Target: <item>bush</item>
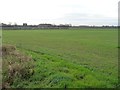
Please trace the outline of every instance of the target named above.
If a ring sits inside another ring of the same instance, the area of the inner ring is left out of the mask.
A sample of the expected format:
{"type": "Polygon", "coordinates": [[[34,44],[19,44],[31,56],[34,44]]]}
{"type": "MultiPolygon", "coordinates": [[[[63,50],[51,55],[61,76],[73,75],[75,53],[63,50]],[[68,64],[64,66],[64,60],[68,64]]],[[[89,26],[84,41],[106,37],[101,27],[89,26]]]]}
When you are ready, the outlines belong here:
{"type": "Polygon", "coordinates": [[[35,74],[34,73],[33,67],[34,67],[32,58],[28,56],[26,56],[22,54],[18,51],[17,51],[15,46],[10,45],[6,45],[2,47],[3,59],[3,88],[7,88],[11,86],[14,82],[15,80],[19,78],[19,80],[29,79],[31,75],[35,74]]]}

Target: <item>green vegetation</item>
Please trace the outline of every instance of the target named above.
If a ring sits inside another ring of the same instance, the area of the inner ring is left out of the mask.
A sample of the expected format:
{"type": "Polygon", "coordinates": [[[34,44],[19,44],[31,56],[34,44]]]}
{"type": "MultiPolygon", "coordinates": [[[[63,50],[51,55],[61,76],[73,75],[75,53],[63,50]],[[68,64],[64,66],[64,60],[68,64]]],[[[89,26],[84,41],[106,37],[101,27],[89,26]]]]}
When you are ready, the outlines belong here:
{"type": "Polygon", "coordinates": [[[16,81],[19,78],[14,78],[14,83],[10,85],[12,86],[10,87],[16,87],[16,88],[20,87],[27,88],[76,88],[74,87],[81,88],[107,88],[116,87],[118,83],[118,36],[118,31],[114,29],[90,29],[86,28],[88,29],[74,30],[11,30],[3,31],[3,44],[8,44],[16,46],[17,49],[25,55],[31,57],[34,62],[34,67],[31,68],[35,71],[33,75],[26,79],[22,79],[20,82],[16,81]]]}

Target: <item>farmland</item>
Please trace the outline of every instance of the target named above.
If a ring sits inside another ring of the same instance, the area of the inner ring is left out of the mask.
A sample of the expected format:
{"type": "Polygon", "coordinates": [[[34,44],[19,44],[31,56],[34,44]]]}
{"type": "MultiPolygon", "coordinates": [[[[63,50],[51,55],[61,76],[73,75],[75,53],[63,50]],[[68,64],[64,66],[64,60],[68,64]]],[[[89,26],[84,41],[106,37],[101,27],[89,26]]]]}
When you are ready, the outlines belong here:
{"type": "MultiPolygon", "coordinates": [[[[34,66],[31,70],[34,70],[34,74],[27,79],[20,79],[16,78],[10,86],[10,87],[17,88],[70,88],[107,88],[116,87],[118,83],[118,31],[115,29],[110,29],[104,28],[105,29],[100,28],[88,29],[83,28],[85,29],[75,30],[23,30],[3,30],[3,45],[12,45],[16,47],[21,53],[28,56],[32,58],[34,66]]],[[[3,61],[4,63],[4,58],[3,61]]]]}

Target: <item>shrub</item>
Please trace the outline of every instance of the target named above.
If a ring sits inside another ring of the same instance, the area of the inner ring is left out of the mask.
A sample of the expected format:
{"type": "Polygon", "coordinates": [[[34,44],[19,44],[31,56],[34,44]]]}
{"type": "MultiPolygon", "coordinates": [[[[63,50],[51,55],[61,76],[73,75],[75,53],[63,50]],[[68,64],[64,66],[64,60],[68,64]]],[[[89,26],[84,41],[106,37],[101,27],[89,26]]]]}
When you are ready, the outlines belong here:
{"type": "Polygon", "coordinates": [[[15,81],[19,78],[19,80],[29,79],[32,74],[33,76],[34,72],[33,67],[34,67],[32,58],[23,54],[16,50],[16,47],[11,45],[6,45],[2,47],[3,59],[3,88],[7,88],[11,86],[14,82],[15,81]]]}

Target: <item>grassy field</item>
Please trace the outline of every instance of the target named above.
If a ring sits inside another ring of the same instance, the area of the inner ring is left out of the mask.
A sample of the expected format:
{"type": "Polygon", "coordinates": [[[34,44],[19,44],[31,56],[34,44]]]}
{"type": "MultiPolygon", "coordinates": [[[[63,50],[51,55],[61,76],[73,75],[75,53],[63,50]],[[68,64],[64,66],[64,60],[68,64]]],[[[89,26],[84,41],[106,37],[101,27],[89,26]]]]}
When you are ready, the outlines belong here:
{"type": "Polygon", "coordinates": [[[9,30],[3,31],[3,45],[8,44],[16,46],[19,51],[24,54],[33,58],[34,64],[33,71],[34,69],[34,75],[27,79],[15,79],[11,86],[11,87],[36,88],[105,88],[116,87],[118,83],[118,31],[114,29],[82,29],[78,30],[9,30]]]}

